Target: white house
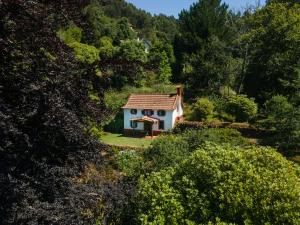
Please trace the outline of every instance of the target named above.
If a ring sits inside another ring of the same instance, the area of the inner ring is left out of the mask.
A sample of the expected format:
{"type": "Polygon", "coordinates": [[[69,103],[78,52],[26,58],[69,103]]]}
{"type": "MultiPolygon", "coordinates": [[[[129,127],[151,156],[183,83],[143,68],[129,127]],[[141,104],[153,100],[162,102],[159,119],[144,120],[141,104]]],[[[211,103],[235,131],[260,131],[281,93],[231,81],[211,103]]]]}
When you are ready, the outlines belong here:
{"type": "Polygon", "coordinates": [[[127,103],[122,107],[124,111],[124,133],[128,135],[136,134],[141,133],[147,134],[152,136],[171,129],[175,126],[176,122],[183,120],[182,90],[181,86],[177,86],[177,94],[131,94],[129,98],[127,103]]]}

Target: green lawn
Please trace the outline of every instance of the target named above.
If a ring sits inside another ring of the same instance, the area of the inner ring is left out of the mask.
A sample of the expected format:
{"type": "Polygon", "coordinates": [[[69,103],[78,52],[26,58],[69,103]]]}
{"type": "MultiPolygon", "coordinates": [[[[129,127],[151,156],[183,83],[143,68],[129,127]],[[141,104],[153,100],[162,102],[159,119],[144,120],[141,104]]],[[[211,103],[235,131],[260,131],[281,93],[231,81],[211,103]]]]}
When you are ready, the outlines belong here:
{"type": "Polygon", "coordinates": [[[151,144],[152,140],[150,139],[140,138],[126,137],[122,135],[124,134],[120,134],[104,133],[106,134],[101,137],[101,141],[109,145],[121,146],[134,147],[147,147],[151,144]]]}

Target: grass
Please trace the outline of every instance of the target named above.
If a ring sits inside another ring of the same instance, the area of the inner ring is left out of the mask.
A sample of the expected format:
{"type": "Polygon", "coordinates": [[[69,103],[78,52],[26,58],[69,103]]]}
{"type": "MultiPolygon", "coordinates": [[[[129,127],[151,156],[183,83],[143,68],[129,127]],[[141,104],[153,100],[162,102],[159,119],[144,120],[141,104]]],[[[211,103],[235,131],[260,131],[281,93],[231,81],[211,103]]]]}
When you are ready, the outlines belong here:
{"type": "Polygon", "coordinates": [[[127,147],[142,147],[144,148],[149,147],[152,141],[151,139],[139,138],[127,137],[122,134],[120,134],[104,133],[106,134],[101,137],[101,141],[109,145],[127,147]]]}

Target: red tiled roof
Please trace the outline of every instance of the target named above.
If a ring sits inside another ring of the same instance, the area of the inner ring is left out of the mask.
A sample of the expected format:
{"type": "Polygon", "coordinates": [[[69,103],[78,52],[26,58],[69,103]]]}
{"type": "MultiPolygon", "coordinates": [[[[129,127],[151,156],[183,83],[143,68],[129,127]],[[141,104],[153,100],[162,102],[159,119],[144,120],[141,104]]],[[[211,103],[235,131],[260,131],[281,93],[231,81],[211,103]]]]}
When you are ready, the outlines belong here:
{"type": "Polygon", "coordinates": [[[143,109],[170,110],[174,110],[176,107],[176,102],[178,101],[179,97],[178,95],[174,94],[131,94],[128,101],[125,106],[121,108],[128,109],[143,109]]]}

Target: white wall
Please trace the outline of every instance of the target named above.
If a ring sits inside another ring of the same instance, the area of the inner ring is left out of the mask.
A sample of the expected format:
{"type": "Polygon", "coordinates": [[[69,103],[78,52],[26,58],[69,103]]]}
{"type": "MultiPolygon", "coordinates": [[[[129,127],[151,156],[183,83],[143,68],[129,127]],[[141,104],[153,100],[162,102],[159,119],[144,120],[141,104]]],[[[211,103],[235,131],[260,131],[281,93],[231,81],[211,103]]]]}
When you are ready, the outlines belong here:
{"type": "MultiPolygon", "coordinates": [[[[172,129],[175,122],[176,117],[177,113],[174,118],[174,112],[176,112],[176,110],[172,111],[166,111],[166,115],[164,116],[158,116],[157,113],[158,110],[154,110],[154,114],[150,117],[156,118],[160,120],[164,120],[165,125],[164,123],[165,128],[164,131],[166,131],[172,129]]],[[[130,109],[124,109],[124,129],[133,129],[130,125],[130,120],[134,118],[141,118],[144,116],[141,109],[138,109],[136,114],[135,115],[131,114],[130,109]]],[[[133,130],[144,130],[144,124],[143,122],[139,122],[138,125],[138,127],[133,130]]],[[[159,125],[158,123],[153,125],[153,130],[159,130],[159,125]]]]}
{"type": "MultiPolygon", "coordinates": [[[[141,114],[141,110],[137,110],[137,114],[133,115],[132,113],[131,115],[130,109],[124,109],[124,129],[132,129],[134,128],[131,128],[130,124],[130,120],[134,118],[139,118],[143,117],[142,112],[141,114]]],[[[144,130],[144,123],[140,122],[139,121],[137,128],[134,129],[135,130],[144,130]]]]}

